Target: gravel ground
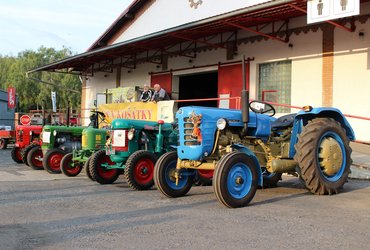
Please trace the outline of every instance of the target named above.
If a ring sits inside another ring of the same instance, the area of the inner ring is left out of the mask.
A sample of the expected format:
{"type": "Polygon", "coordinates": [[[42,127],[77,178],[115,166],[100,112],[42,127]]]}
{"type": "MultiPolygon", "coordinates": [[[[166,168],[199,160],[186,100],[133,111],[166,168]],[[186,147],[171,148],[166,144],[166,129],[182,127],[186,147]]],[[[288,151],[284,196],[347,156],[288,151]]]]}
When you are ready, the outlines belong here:
{"type": "Polygon", "coordinates": [[[228,209],[217,202],[211,187],[193,187],[187,196],[175,199],[170,199],[163,196],[154,188],[148,191],[132,191],[122,177],[113,185],[102,185],[92,182],[82,173],[77,177],[71,178],[60,175],[52,175],[42,171],[35,171],[22,164],[15,164],[10,157],[10,149],[0,151],[0,249],[239,249],[368,249],[370,244],[370,181],[349,180],[341,194],[332,196],[316,196],[307,192],[297,178],[285,176],[278,188],[259,190],[249,207],[237,209],[228,209]]]}

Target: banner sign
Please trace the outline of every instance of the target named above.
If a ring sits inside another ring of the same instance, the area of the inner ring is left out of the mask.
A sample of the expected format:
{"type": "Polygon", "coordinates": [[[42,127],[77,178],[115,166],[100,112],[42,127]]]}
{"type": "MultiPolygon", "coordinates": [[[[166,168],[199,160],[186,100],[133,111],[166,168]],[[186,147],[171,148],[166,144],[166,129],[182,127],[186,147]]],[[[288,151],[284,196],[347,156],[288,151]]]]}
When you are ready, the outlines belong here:
{"type": "Polygon", "coordinates": [[[54,112],[58,111],[56,109],[56,92],[52,91],[51,94],[52,106],[53,112],[54,112]]]}
{"type": "Polygon", "coordinates": [[[173,113],[174,101],[162,101],[157,103],[149,102],[114,103],[112,104],[103,104],[98,107],[98,110],[102,112],[107,116],[105,118],[109,124],[115,119],[120,118],[124,119],[139,120],[154,121],[163,120],[167,123],[173,122],[174,113],[173,113]]]}
{"type": "Polygon", "coordinates": [[[10,109],[14,109],[16,105],[16,97],[15,88],[13,87],[8,87],[7,91],[8,93],[8,108],[10,109]]]}
{"type": "Polygon", "coordinates": [[[103,104],[98,107],[98,110],[104,113],[106,117],[104,118],[109,122],[107,123],[111,123],[114,119],[119,118],[127,119],[140,120],[156,121],[157,115],[157,104],[150,102],[146,103],[138,102],[134,102],[132,103],[121,103],[103,104]]]}

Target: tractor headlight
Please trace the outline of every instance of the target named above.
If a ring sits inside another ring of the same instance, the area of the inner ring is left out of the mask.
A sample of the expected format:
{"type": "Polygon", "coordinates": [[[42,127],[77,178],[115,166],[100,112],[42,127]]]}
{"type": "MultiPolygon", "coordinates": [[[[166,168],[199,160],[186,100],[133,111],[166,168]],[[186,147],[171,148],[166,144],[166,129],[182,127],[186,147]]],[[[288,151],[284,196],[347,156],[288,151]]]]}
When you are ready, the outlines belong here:
{"type": "Polygon", "coordinates": [[[53,132],[54,137],[55,136],[57,135],[57,131],[55,129],[53,132]]]}
{"type": "Polygon", "coordinates": [[[226,129],[225,128],[227,124],[226,120],[222,118],[221,118],[217,120],[217,128],[220,130],[226,129]]]}
{"type": "Polygon", "coordinates": [[[132,129],[130,129],[127,136],[128,136],[128,140],[132,140],[134,138],[135,130],[133,127],[132,129]]]}

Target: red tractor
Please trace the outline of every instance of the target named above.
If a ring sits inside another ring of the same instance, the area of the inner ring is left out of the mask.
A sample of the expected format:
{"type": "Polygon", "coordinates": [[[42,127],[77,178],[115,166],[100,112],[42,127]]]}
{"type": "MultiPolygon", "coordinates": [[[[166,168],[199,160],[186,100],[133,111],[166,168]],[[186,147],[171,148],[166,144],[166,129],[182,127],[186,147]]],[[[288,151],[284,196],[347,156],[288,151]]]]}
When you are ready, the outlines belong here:
{"type": "Polygon", "coordinates": [[[26,163],[28,166],[27,161],[27,156],[30,150],[37,146],[41,145],[41,142],[40,135],[42,131],[42,126],[38,125],[17,125],[16,128],[16,138],[15,145],[11,152],[11,156],[14,161],[18,163],[26,163]]]}

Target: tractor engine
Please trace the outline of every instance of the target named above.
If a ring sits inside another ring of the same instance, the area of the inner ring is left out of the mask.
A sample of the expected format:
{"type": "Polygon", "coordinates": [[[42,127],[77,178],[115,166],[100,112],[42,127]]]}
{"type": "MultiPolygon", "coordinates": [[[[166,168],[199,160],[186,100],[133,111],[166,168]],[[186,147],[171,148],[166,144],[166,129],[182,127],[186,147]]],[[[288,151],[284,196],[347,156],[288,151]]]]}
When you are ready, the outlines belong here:
{"type": "Polygon", "coordinates": [[[82,147],[81,143],[81,139],[77,137],[72,136],[69,134],[59,133],[56,138],[56,146],[66,152],[72,152],[72,150],[80,150],[82,147]]]}

